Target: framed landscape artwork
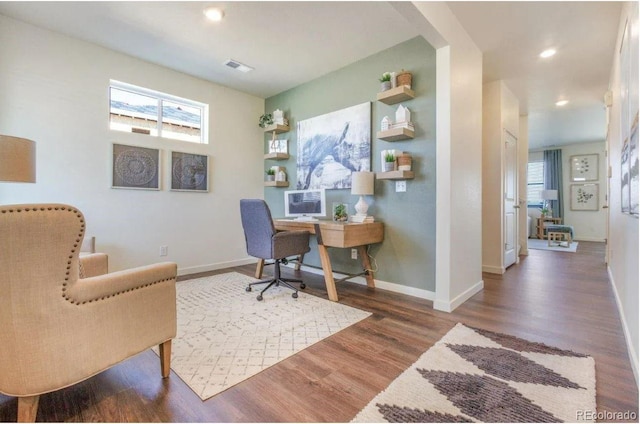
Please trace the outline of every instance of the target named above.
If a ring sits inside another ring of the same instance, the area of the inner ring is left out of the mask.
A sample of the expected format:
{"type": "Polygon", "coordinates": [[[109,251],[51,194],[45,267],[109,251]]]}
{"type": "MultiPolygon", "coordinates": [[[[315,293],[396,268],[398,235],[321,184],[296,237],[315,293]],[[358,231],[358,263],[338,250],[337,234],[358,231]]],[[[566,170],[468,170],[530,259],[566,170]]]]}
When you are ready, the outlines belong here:
{"type": "Polygon", "coordinates": [[[599,201],[598,196],[599,184],[592,183],[590,184],[572,184],[570,188],[570,194],[571,198],[570,209],[576,211],[595,211],[599,210],[598,201],[599,201]]]}
{"type": "Polygon", "coordinates": [[[208,185],[209,181],[208,177],[209,159],[207,155],[203,155],[171,151],[171,191],[178,191],[208,192],[208,185]]]}
{"type": "Polygon", "coordinates": [[[570,157],[571,173],[571,182],[590,181],[598,181],[598,154],[588,154],[586,155],[575,155],[570,157]]]}
{"type": "Polygon", "coordinates": [[[148,148],[118,144],[113,143],[112,152],[112,188],[156,190],[160,190],[160,150],[148,148]]]}

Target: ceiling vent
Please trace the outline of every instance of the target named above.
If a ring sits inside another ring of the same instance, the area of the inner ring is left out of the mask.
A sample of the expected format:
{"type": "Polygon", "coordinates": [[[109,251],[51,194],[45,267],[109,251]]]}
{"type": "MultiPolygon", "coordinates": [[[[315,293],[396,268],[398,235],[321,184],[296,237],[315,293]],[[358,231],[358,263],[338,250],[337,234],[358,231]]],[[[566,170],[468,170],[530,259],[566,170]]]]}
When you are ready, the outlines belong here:
{"type": "Polygon", "coordinates": [[[249,66],[232,59],[230,59],[226,61],[223,64],[229,67],[245,73],[255,69],[249,66]]]}

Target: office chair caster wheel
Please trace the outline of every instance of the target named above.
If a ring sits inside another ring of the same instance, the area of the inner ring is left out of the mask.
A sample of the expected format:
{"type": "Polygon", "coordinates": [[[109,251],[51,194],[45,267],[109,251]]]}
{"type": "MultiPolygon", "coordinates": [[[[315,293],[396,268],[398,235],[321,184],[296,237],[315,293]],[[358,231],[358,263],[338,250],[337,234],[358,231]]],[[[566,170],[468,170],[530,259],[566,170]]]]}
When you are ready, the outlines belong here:
{"type": "Polygon", "coordinates": [[[306,287],[307,286],[303,283],[301,284],[300,285],[300,289],[305,289],[306,287]]]}
{"type": "Polygon", "coordinates": [[[259,301],[262,301],[263,300],[263,296],[261,295],[259,295],[255,298],[259,301]]]}
{"type": "Polygon", "coordinates": [[[252,290],[251,286],[247,286],[245,290],[247,291],[245,292],[251,292],[252,290]]]}
{"type": "Polygon", "coordinates": [[[292,297],[295,298],[293,299],[298,298],[298,293],[296,292],[295,291],[292,295],[292,297]]]}

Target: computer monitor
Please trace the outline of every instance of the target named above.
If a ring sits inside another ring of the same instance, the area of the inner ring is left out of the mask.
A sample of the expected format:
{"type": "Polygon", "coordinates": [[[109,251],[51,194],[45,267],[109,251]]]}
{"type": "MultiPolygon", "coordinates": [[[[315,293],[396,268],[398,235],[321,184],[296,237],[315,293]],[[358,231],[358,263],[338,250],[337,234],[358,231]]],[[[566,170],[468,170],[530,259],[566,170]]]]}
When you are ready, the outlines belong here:
{"type": "Polygon", "coordinates": [[[326,198],[324,189],[315,189],[311,190],[296,190],[284,191],[285,216],[290,217],[294,217],[298,220],[316,220],[316,217],[326,217],[326,198]]]}

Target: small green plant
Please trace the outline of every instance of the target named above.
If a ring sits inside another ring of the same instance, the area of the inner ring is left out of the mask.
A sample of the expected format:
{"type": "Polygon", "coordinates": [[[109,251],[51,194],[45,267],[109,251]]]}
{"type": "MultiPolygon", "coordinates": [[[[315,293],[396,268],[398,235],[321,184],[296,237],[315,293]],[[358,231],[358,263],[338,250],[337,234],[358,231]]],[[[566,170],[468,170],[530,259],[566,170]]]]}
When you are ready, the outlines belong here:
{"type": "Polygon", "coordinates": [[[266,170],[266,174],[269,175],[275,175],[275,170],[270,168],[271,169],[266,170]]]}
{"type": "Polygon", "coordinates": [[[268,113],[261,115],[259,119],[259,125],[261,128],[265,128],[269,125],[273,124],[273,117],[271,113],[268,113]]]}
{"type": "Polygon", "coordinates": [[[384,72],[379,80],[380,82],[384,82],[391,81],[391,74],[388,72],[384,72]]]}
{"type": "Polygon", "coordinates": [[[395,160],[395,155],[394,157],[393,153],[386,153],[385,156],[385,162],[394,162],[395,160]]]}
{"type": "Polygon", "coordinates": [[[542,208],[541,210],[541,214],[544,216],[548,214],[549,213],[549,209],[545,207],[546,208],[542,208]]]}
{"type": "Polygon", "coordinates": [[[346,221],[347,219],[347,209],[345,204],[339,204],[334,207],[334,220],[337,221],[346,221]]]}

